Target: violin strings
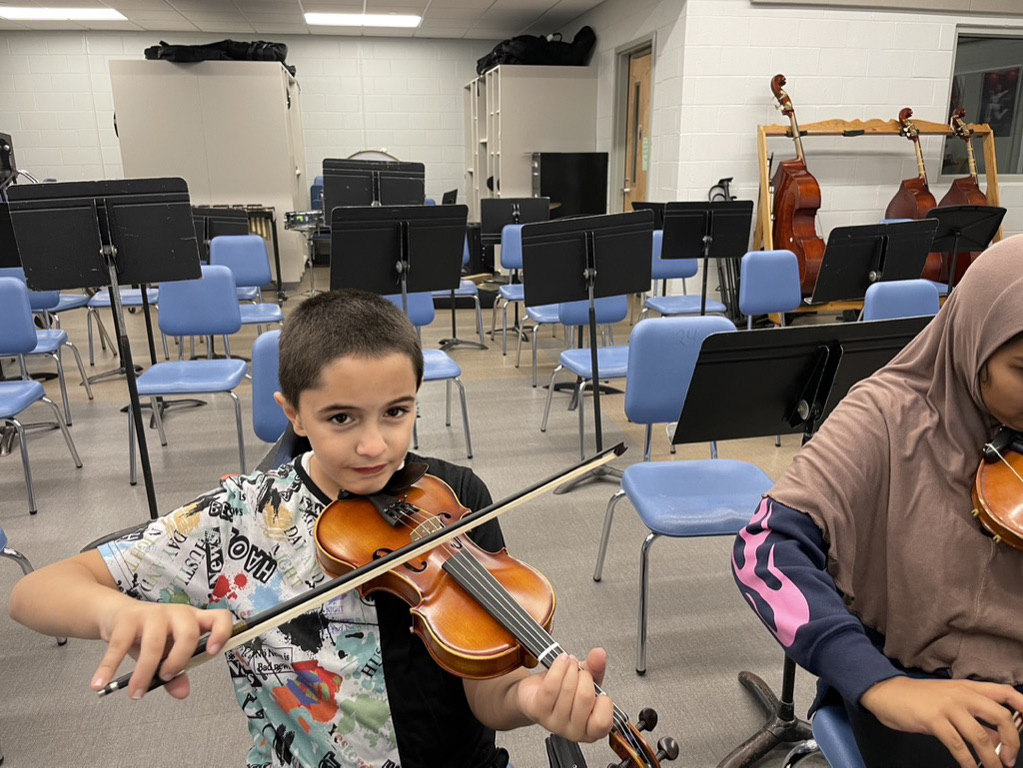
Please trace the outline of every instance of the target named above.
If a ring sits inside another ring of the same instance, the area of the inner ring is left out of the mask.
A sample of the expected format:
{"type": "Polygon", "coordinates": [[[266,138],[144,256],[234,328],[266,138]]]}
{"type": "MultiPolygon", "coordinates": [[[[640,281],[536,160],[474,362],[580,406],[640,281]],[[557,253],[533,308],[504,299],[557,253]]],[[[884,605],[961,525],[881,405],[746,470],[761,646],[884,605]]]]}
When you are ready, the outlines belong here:
{"type": "Polygon", "coordinates": [[[993,443],[989,443],[986,447],[990,449],[1011,471],[1022,484],[1023,482],[1023,478],[1007,460],[993,443]]]}
{"type": "MultiPolygon", "coordinates": [[[[557,648],[561,652],[565,652],[551,635],[510,596],[507,591],[482,564],[468,553],[463,551],[452,556],[445,567],[473,596],[514,634],[540,662],[549,667],[540,656],[545,654],[545,649],[557,648]]],[[[638,753],[643,754],[628,725],[630,718],[613,702],[613,718],[618,731],[638,753]]],[[[595,682],[594,689],[598,695],[605,693],[595,682]]]]}

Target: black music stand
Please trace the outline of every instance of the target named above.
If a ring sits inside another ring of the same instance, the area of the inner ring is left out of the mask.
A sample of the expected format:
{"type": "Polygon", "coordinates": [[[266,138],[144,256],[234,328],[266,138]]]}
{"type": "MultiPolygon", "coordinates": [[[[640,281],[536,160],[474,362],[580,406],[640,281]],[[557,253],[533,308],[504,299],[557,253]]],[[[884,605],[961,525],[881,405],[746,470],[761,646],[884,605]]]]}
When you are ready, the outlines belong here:
{"type": "Polygon", "coordinates": [[[402,294],[402,309],[407,312],[407,293],[453,290],[460,282],[461,262],[468,208],[462,204],[449,206],[335,207],[331,214],[330,289],[359,289],[383,295],[402,294]]]}
{"type": "Polygon", "coordinates": [[[930,219],[871,225],[838,227],[831,231],[822,259],[812,295],[808,301],[811,305],[837,301],[862,299],[873,282],[920,278],[931,247],[937,223],[930,219]]]}
{"type": "MultiPolygon", "coordinates": [[[[0,201],[0,268],[16,268],[21,267],[21,263],[7,203],[0,201]]],[[[13,437],[13,429],[8,433],[0,429],[0,444],[3,444],[3,436],[8,434],[13,437]]],[[[0,381],[6,380],[1,363],[0,364],[0,381]]],[[[3,166],[0,162],[0,185],[3,181],[3,166]]],[[[4,134],[0,134],[0,144],[4,139],[4,134]]]]}
{"type": "Polygon", "coordinates": [[[265,219],[271,235],[276,277],[275,282],[279,302],[287,301],[287,295],[283,288],[279,245],[277,235],[276,218],[272,208],[228,206],[193,206],[193,214],[198,238],[201,234],[200,243],[200,254],[204,263],[208,263],[210,241],[215,237],[225,235],[247,235],[251,233],[250,220],[254,217],[265,219]]]}
{"type": "Polygon", "coordinates": [[[933,250],[950,253],[949,262],[948,292],[953,291],[956,272],[956,262],[960,247],[965,251],[983,251],[988,247],[996,234],[1006,213],[1006,209],[992,206],[944,206],[930,209],[926,218],[938,220],[938,224],[933,243],[933,250]]]}
{"type": "MultiPolygon", "coordinates": [[[[524,304],[531,306],[589,300],[589,332],[596,448],[598,453],[603,450],[597,332],[594,302],[596,298],[643,292],[649,287],[651,279],[651,244],[654,216],[650,210],[599,216],[559,219],[548,222],[527,225],[522,228],[523,269],[531,276],[525,285],[524,304]]],[[[617,480],[622,474],[616,469],[601,467],[558,488],[554,493],[565,493],[587,480],[617,480]]],[[[584,408],[580,401],[576,407],[584,408]]]]}
{"type": "MultiPolygon", "coordinates": [[[[802,431],[804,445],[853,384],[886,365],[931,319],[919,317],[872,322],[811,325],[711,335],[703,342],[673,439],[674,444],[764,436],[802,431]]],[[[779,699],[759,676],[744,670],[737,677],[770,716],[764,726],[720,762],[717,768],[745,768],[753,765],[779,744],[800,742],[813,737],[808,723],[794,715],[795,662],[784,656],[782,692],[779,699]]]]}
{"type": "Polygon", "coordinates": [[[328,214],[337,206],[423,205],[425,197],[425,167],[423,163],[410,162],[324,158],[323,163],[323,208],[328,214]]]}
{"type": "Polygon", "coordinates": [[[662,259],[692,258],[692,254],[699,253],[702,259],[701,315],[705,315],[709,258],[716,258],[722,280],[722,297],[732,317],[738,317],[736,274],[734,266],[722,269],[721,260],[731,265],[748,251],[753,213],[753,201],[739,200],[716,202],[667,202],[662,212],[663,224],[662,259]]]}
{"type": "Polygon", "coordinates": [[[654,229],[663,229],[663,213],[666,203],[662,202],[642,201],[635,201],[631,203],[632,211],[649,210],[653,211],[655,216],[654,225],[654,229]]]}
{"type": "Polygon", "coordinates": [[[116,333],[129,391],[131,416],[134,420],[151,519],[159,516],[130,347],[120,300],[119,285],[156,283],[201,278],[198,250],[186,183],[180,177],[90,182],[76,182],[12,187],[9,191],[11,217],[28,284],[34,290],[55,290],[107,286],[110,293],[116,333]]]}
{"type": "Polygon", "coordinates": [[[457,199],[457,189],[446,191],[442,194],[441,205],[451,205],[456,203],[457,199]]]}

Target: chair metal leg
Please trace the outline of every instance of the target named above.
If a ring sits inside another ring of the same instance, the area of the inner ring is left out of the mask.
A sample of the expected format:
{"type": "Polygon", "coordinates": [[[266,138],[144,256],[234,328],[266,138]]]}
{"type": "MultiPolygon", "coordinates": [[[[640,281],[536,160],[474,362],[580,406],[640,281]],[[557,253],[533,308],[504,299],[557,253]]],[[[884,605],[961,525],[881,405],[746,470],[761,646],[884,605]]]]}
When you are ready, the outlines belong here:
{"type": "Polygon", "coordinates": [[[473,455],[471,443],[470,431],[467,408],[466,397],[464,387],[460,379],[456,378],[454,381],[458,387],[462,412],[463,426],[466,444],[467,458],[471,459],[473,455]]]}
{"type": "Polygon", "coordinates": [[[22,457],[23,471],[26,483],[30,515],[36,514],[38,510],[35,503],[26,438],[23,425],[16,418],[10,418],[5,420],[13,426],[18,438],[22,457]]]}
{"type": "Polygon", "coordinates": [[[445,382],[445,425],[450,427],[451,421],[451,379],[447,379],[445,382]]]}
{"type": "Polygon", "coordinates": [[[94,398],[90,383],[86,375],[82,359],[79,351],[75,345],[69,341],[64,345],[72,350],[78,368],[82,379],[82,383],[87,393],[88,399],[93,400],[94,398]]]}
{"type": "Polygon", "coordinates": [[[537,388],[537,336],[538,328],[534,326],[531,340],[532,360],[532,387],[537,388]]]}
{"type": "Polygon", "coordinates": [[[167,338],[166,334],[161,332],[161,336],[163,349],[165,358],[165,362],[170,360],[170,358],[167,338]]]}
{"type": "MultiPolygon", "coordinates": [[[[167,446],[167,440],[162,418],[161,408],[157,397],[150,397],[150,402],[153,420],[156,425],[160,439],[161,446],[167,446]]],[[[130,406],[129,411],[130,414],[130,406]]]]}
{"type": "Polygon", "coordinates": [[[238,398],[235,393],[230,391],[226,393],[233,399],[235,409],[237,433],[239,449],[240,467],[241,474],[245,475],[246,469],[243,429],[242,424],[241,406],[238,398]]]}
{"type": "MultiPolygon", "coordinates": [[[[517,349],[516,353],[515,368],[520,368],[520,362],[522,343],[522,335],[521,331],[518,335],[517,349]]],[[[535,335],[535,325],[533,328],[535,335]]]]}
{"type": "Polygon", "coordinates": [[[55,403],[47,397],[43,397],[40,401],[47,404],[53,410],[56,422],[62,433],[76,467],[80,469],[83,465],[66,425],[60,420],[60,413],[55,403]]]}
{"type": "Polygon", "coordinates": [[[128,410],[128,433],[129,455],[129,483],[133,486],[137,484],[135,446],[136,448],[135,426],[132,412],[130,408],[128,410]]]}
{"type": "Polygon", "coordinates": [[[563,368],[563,365],[558,365],[552,373],[550,382],[548,388],[543,418],[540,431],[545,433],[547,426],[548,419],[554,388],[554,382],[557,375],[563,368]]]}
{"type": "Polygon", "coordinates": [[[94,311],[90,308],[87,312],[87,332],[89,356],[90,366],[95,366],[94,357],[93,320],[94,311]]]}
{"type": "Polygon", "coordinates": [[[510,302],[505,301],[502,310],[502,320],[503,324],[502,333],[502,355],[507,356],[507,309],[510,302]]]}
{"type": "Polygon", "coordinates": [[[477,323],[477,329],[480,346],[485,348],[482,316],[480,300],[478,294],[473,297],[474,299],[477,323]]]}
{"type": "Polygon", "coordinates": [[[651,545],[661,535],[651,532],[645,539],[641,547],[640,568],[640,592],[638,630],[637,657],[636,672],[640,675],[645,675],[646,669],[646,656],[649,576],[649,554],[651,545]]]}
{"type": "Polygon", "coordinates": [[[60,352],[59,346],[49,357],[53,359],[55,363],[64,412],[64,419],[67,426],[72,426],[72,419],[68,399],[65,379],[60,352]]]}
{"type": "MultiPolygon", "coordinates": [[[[417,424],[414,422],[413,433],[413,450],[419,450],[419,445],[417,428],[417,424]]],[[[418,419],[418,413],[417,416],[418,419]]]]}
{"type": "Polygon", "coordinates": [[[608,503],[596,562],[593,577],[594,582],[600,582],[602,578],[602,572],[615,510],[618,503],[625,495],[625,490],[619,489],[611,498],[608,503]]]}
{"type": "Polygon", "coordinates": [[[580,459],[585,461],[584,430],[584,390],[587,383],[586,379],[580,379],[576,389],[577,406],[579,418],[579,437],[580,459]]]}

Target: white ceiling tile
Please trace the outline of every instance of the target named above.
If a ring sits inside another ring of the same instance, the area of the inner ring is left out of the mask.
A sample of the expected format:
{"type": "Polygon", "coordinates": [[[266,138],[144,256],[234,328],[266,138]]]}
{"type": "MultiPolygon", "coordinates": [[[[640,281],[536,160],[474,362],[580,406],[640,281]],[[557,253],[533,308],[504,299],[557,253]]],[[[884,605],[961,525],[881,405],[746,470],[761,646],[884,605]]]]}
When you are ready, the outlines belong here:
{"type": "Polygon", "coordinates": [[[308,34],[308,27],[304,23],[294,24],[279,24],[252,22],[252,26],[254,27],[254,31],[260,34],[275,34],[279,35],[284,34],[308,34]]]}

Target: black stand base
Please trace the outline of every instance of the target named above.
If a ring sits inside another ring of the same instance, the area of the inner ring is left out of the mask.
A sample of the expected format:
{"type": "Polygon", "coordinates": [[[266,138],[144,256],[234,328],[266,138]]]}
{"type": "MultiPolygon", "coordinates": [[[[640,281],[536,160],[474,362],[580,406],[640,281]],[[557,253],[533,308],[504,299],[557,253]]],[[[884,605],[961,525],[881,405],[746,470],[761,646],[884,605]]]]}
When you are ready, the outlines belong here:
{"type": "Polygon", "coordinates": [[[812,738],[810,723],[795,717],[790,686],[794,685],[795,664],[786,657],[784,671],[783,696],[780,700],[761,678],[751,672],[743,671],[738,674],[739,681],[754,697],[769,716],[763,727],[730,753],[718,764],[718,768],[749,768],[754,765],[780,744],[795,744],[812,738]]]}
{"type": "Polygon", "coordinates": [[[608,482],[619,484],[622,477],[622,471],[612,467],[603,466],[592,470],[587,473],[556,488],[553,492],[556,495],[570,492],[581,484],[589,482],[608,482]]]}
{"type": "MultiPolygon", "coordinates": [[[[126,370],[122,365],[121,367],[87,377],[90,385],[103,379],[126,375],[126,370]]],[[[134,365],[136,376],[144,370],[141,365],[134,365]]]]}

